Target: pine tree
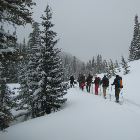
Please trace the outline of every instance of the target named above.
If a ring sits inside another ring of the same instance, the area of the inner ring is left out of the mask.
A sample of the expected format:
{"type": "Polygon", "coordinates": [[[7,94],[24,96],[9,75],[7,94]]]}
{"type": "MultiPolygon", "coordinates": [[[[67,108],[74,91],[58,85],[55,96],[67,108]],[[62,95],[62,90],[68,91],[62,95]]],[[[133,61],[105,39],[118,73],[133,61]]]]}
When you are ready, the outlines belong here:
{"type": "Polygon", "coordinates": [[[79,74],[82,73],[82,74],[86,73],[86,67],[84,62],[83,62],[81,67],[81,71],[80,69],[79,74]]]}
{"type": "Polygon", "coordinates": [[[12,121],[13,117],[11,111],[12,105],[13,107],[13,102],[11,96],[10,97],[11,93],[6,84],[6,78],[4,72],[3,74],[4,70],[5,66],[4,68],[1,62],[0,63],[0,129],[2,130],[9,126],[9,123],[12,121]]]}
{"type": "MultiPolygon", "coordinates": [[[[21,61],[19,61],[18,66],[18,82],[20,85],[20,91],[18,96],[17,99],[20,100],[20,103],[18,104],[18,108],[16,109],[21,110],[26,109],[28,110],[30,110],[28,109],[32,107],[27,106],[27,104],[30,99],[28,98],[30,93],[29,91],[28,80],[28,75],[27,71],[28,65],[29,59],[28,61],[27,55],[23,55],[23,59],[22,57],[21,61]]],[[[25,40],[24,38],[22,47],[21,51],[22,49],[22,54],[27,54],[28,50],[25,40]]]]}
{"type": "Polygon", "coordinates": [[[110,70],[111,77],[116,75],[115,67],[113,62],[110,58],[109,68],[109,72],[110,70]]]}
{"type": "MultiPolygon", "coordinates": [[[[3,123],[5,123],[5,119],[6,120],[10,120],[11,116],[11,112],[7,110],[10,109],[6,105],[10,104],[7,102],[11,101],[7,98],[5,100],[3,97],[6,97],[7,97],[9,92],[7,89],[6,85],[8,77],[9,76],[4,74],[9,71],[7,71],[7,69],[11,69],[11,66],[13,67],[14,65],[8,65],[8,63],[13,63],[13,58],[14,60],[18,57],[18,53],[17,50],[13,47],[15,47],[13,43],[15,43],[17,40],[17,36],[16,38],[15,34],[6,33],[2,27],[1,26],[0,33],[0,55],[1,59],[0,62],[3,67],[0,72],[5,76],[5,79],[1,86],[3,87],[1,91],[1,95],[4,96],[2,97],[1,98],[2,102],[2,106],[0,106],[1,114],[3,118],[3,123]],[[9,118],[8,115],[4,115],[5,114],[5,110],[7,114],[9,114],[9,118]]],[[[24,25],[27,23],[31,23],[32,21],[32,16],[31,18],[32,13],[30,12],[31,8],[34,4],[32,1],[33,0],[23,1],[19,0],[13,1],[5,0],[1,0],[0,3],[0,23],[6,23],[10,24],[14,26],[15,24],[20,25],[24,25]]],[[[8,122],[10,121],[6,121],[8,122]]],[[[7,124],[8,126],[8,123],[7,124]]]]}
{"type": "Polygon", "coordinates": [[[22,25],[26,23],[31,23],[32,19],[31,14],[32,16],[32,12],[30,12],[32,6],[36,4],[32,2],[32,0],[23,1],[15,0],[17,1],[2,0],[0,3],[0,22],[6,21],[20,25],[22,25]]]}
{"type": "Polygon", "coordinates": [[[92,68],[96,67],[95,66],[95,58],[93,56],[92,61],[92,68]]]}
{"type": "Polygon", "coordinates": [[[96,67],[96,71],[99,75],[102,71],[102,56],[101,55],[97,55],[96,67]]]}
{"type": "Polygon", "coordinates": [[[102,71],[103,73],[107,73],[107,67],[108,69],[107,61],[105,60],[103,60],[103,65],[102,63],[103,68],[102,71]]]}
{"type": "Polygon", "coordinates": [[[86,67],[87,71],[87,75],[88,74],[92,72],[92,64],[91,60],[89,60],[86,67]]]}
{"type": "Polygon", "coordinates": [[[37,107],[32,99],[33,95],[34,97],[35,90],[36,92],[39,87],[38,86],[39,79],[40,81],[38,69],[39,65],[39,60],[41,57],[41,32],[39,28],[39,24],[36,22],[34,23],[33,24],[33,31],[34,32],[30,33],[29,37],[29,41],[28,43],[29,47],[28,56],[27,54],[28,60],[29,60],[27,69],[28,83],[28,87],[30,92],[29,97],[30,100],[29,100],[28,104],[31,108],[32,109],[28,111],[31,111],[32,117],[36,117],[36,113],[37,107]]]}
{"type": "Polygon", "coordinates": [[[130,61],[134,61],[135,59],[134,58],[134,54],[135,50],[133,46],[133,41],[131,41],[131,44],[129,50],[129,56],[128,60],[130,61]]]}
{"type": "Polygon", "coordinates": [[[139,47],[139,43],[138,43],[140,39],[140,30],[139,32],[140,28],[138,20],[138,16],[136,14],[135,19],[134,32],[132,42],[131,40],[131,44],[129,50],[129,61],[137,60],[137,48],[139,47]]]}
{"type": "Polygon", "coordinates": [[[122,59],[120,60],[122,60],[121,65],[122,63],[122,67],[124,70],[124,75],[128,74],[130,72],[129,67],[131,66],[128,66],[128,64],[126,60],[125,60],[123,56],[122,55],[122,59]]]}
{"type": "Polygon", "coordinates": [[[75,78],[77,76],[76,71],[77,73],[77,60],[75,56],[73,57],[72,66],[72,71],[74,72],[72,72],[75,78]]]}
{"type": "Polygon", "coordinates": [[[32,90],[32,94],[33,94],[37,87],[37,84],[39,80],[38,75],[37,69],[39,65],[39,60],[41,56],[40,52],[41,48],[41,35],[40,37],[41,32],[39,28],[39,24],[36,22],[34,23],[33,24],[33,31],[34,32],[30,33],[29,40],[29,44],[28,42],[29,48],[28,56],[27,56],[29,60],[28,67],[28,82],[30,90],[32,90]]]}
{"type": "Polygon", "coordinates": [[[10,98],[10,92],[7,87],[6,83],[9,82],[10,82],[15,78],[11,76],[13,76],[15,71],[14,72],[14,67],[15,65],[13,61],[14,60],[12,54],[16,53],[15,52],[16,42],[17,39],[14,33],[13,35],[8,32],[6,32],[2,26],[1,25],[0,32],[0,86],[1,84],[0,93],[0,123],[1,129],[2,129],[9,125],[10,120],[11,122],[12,116],[12,115],[10,111],[12,102],[10,98]],[[11,78],[13,79],[10,79],[11,78]]]}
{"type": "Polygon", "coordinates": [[[109,63],[107,63],[106,68],[107,77],[110,79],[112,76],[112,74],[110,68],[109,63]]]}
{"type": "Polygon", "coordinates": [[[118,61],[116,59],[115,63],[115,67],[118,72],[122,72],[121,71],[118,61]]]}
{"type": "Polygon", "coordinates": [[[58,54],[59,54],[59,51],[55,46],[58,41],[55,38],[57,34],[53,31],[50,29],[54,26],[51,21],[52,17],[52,13],[50,8],[47,4],[47,7],[45,11],[45,16],[42,16],[42,24],[43,28],[42,35],[42,43],[43,47],[41,51],[41,56],[39,68],[41,80],[39,82],[39,86],[40,88],[36,91],[34,95],[35,95],[34,101],[38,104],[38,114],[40,115],[44,115],[45,113],[49,114],[52,110],[56,110],[61,107],[62,104],[67,100],[62,97],[66,94],[66,85],[64,84],[62,76],[63,76],[62,62],[58,54]]]}
{"type": "MultiPolygon", "coordinates": [[[[30,12],[32,6],[36,4],[32,2],[32,0],[25,1],[17,0],[15,1],[4,0],[0,1],[0,23],[4,24],[5,23],[11,24],[16,30],[15,25],[25,25],[27,23],[31,23],[32,21],[32,12],[30,12]]],[[[8,34],[2,31],[2,29],[1,28],[0,33],[0,52],[2,51],[3,54],[7,53],[6,54],[4,57],[8,57],[10,53],[11,56],[11,53],[13,54],[11,58],[16,56],[13,52],[15,53],[15,50],[11,49],[13,47],[8,48],[7,45],[10,46],[13,42],[14,41],[18,39],[15,36],[8,33],[8,34]],[[2,48],[7,49],[5,50],[1,50],[2,48]]]]}
{"type": "Polygon", "coordinates": [[[138,25],[139,29],[138,27],[138,32],[137,43],[135,51],[136,51],[135,54],[135,60],[136,60],[140,59],[140,22],[138,25]]]}

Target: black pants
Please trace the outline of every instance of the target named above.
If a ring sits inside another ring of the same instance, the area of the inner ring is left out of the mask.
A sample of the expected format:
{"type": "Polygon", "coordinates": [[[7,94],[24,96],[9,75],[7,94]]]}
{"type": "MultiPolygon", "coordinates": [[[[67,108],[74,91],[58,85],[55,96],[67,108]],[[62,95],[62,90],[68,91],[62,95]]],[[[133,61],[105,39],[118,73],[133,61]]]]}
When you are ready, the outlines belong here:
{"type": "Polygon", "coordinates": [[[115,88],[115,95],[116,101],[120,101],[119,100],[120,88],[115,88]]]}
{"type": "Polygon", "coordinates": [[[90,90],[91,84],[87,85],[86,86],[87,92],[91,93],[90,92],[90,90]]]}
{"type": "Polygon", "coordinates": [[[71,88],[74,87],[74,81],[70,81],[70,86],[71,88]]]}

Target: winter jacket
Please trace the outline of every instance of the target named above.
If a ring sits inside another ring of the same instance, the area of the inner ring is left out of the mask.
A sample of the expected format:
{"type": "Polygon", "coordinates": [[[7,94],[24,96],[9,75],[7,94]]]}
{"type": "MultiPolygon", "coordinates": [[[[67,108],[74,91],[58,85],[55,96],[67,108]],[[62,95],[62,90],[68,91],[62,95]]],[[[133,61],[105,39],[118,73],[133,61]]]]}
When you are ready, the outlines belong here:
{"type": "Polygon", "coordinates": [[[89,74],[86,80],[88,86],[89,85],[92,83],[92,76],[90,75],[89,74]]]}
{"type": "Polygon", "coordinates": [[[104,76],[101,82],[102,86],[104,87],[108,87],[109,85],[109,79],[108,78],[104,76]]]}
{"type": "Polygon", "coordinates": [[[74,81],[74,77],[72,75],[70,78],[70,82],[73,83],[74,81]]]}
{"type": "Polygon", "coordinates": [[[99,77],[96,77],[94,81],[95,86],[96,85],[99,85],[101,80],[100,79],[99,77]]]}
{"type": "Polygon", "coordinates": [[[117,78],[115,78],[113,83],[111,84],[116,86],[114,87],[116,88],[123,88],[121,87],[120,86],[120,80],[122,80],[122,77],[118,76],[115,77],[117,78]]]}

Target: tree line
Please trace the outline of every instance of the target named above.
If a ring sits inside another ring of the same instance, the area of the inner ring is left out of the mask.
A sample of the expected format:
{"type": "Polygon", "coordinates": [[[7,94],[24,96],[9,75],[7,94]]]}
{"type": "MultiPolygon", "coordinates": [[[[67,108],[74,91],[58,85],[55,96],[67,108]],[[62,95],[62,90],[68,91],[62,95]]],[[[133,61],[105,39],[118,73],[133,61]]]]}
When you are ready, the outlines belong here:
{"type": "Polygon", "coordinates": [[[64,71],[64,80],[66,81],[70,79],[68,78],[72,75],[77,79],[80,73],[81,74],[86,74],[84,75],[88,76],[88,74],[92,74],[93,76],[97,74],[106,73],[109,79],[110,78],[113,76],[115,76],[117,72],[123,71],[124,74],[128,74],[130,70],[129,69],[128,62],[122,55],[121,60],[121,62],[118,62],[117,59],[114,63],[112,59],[108,60],[103,59],[103,58],[100,54],[96,56],[92,56],[94,57],[86,63],[84,62],[83,62],[74,56],[69,55],[67,54],[63,54],[62,56],[64,71]]]}

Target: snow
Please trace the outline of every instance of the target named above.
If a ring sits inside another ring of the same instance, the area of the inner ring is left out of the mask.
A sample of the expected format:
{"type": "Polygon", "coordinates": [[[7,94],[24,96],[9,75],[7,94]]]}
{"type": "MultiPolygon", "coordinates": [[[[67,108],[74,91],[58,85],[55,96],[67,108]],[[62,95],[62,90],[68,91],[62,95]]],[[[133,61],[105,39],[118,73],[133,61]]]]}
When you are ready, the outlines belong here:
{"type": "MultiPolygon", "coordinates": [[[[68,90],[68,94],[66,96],[68,100],[62,110],[57,112],[30,120],[19,124],[13,125],[6,130],[6,132],[0,132],[0,140],[60,140],[140,140],[140,132],[139,134],[140,128],[140,95],[138,90],[139,85],[139,81],[140,61],[136,61],[129,64],[131,66],[131,70],[130,74],[126,75],[125,76],[121,75],[123,79],[123,85],[124,87],[122,91],[124,93],[120,96],[120,100],[125,99],[122,105],[115,103],[114,92],[114,88],[109,87],[107,91],[107,99],[105,100],[102,96],[98,95],[94,95],[94,86],[92,86],[92,90],[90,94],[85,91],[81,91],[77,86],[68,90]],[[109,94],[113,95],[111,96],[111,101],[109,98],[109,94]]],[[[114,78],[110,79],[110,84],[112,83],[114,78]]]]}
{"type": "Polygon", "coordinates": [[[13,53],[17,51],[13,48],[11,47],[9,47],[5,49],[0,49],[0,54],[4,53],[5,51],[5,53],[12,52],[13,53]]]}
{"type": "Polygon", "coordinates": [[[7,84],[8,88],[13,92],[15,93],[14,96],[18,95],[19,93],[20,84],[14,83],[10,84],[7,84]]]}

